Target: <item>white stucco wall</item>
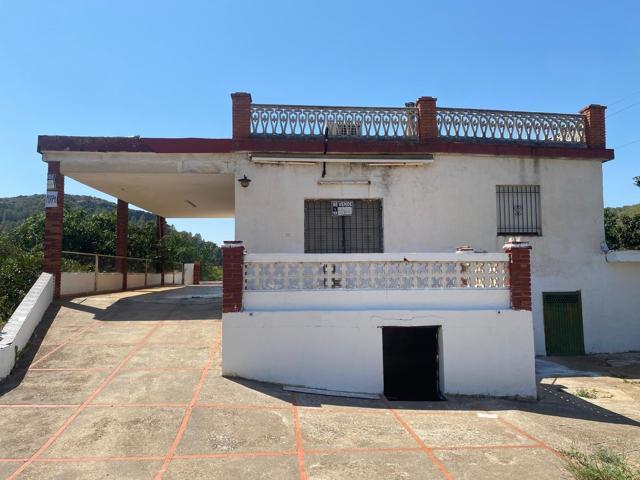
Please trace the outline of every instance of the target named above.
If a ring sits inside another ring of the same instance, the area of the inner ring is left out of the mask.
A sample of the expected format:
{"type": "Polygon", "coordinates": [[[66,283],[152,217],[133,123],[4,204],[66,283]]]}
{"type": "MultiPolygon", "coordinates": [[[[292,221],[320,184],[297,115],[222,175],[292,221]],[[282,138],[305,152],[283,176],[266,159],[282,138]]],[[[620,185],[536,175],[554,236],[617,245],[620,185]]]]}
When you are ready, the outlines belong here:
{"type": "Polygon", "coordinates": [[[235,187],[236,239],[243,240],[249,253],[300,253],[304,251],[304,199],[320,199],[381,198],[383,203],[385,252],[433,252],[452,251],[458,246],[466,244],[491,252],[500,251],[507,238],[497,236],[496,185],[531,184],[541,185],[542,237],[522,237],[533,245],[533,311],[536,354],[545,354],[542,291],[582,291],[586,352],[597,352],[640,349],[640,296],[629,291],[631,285],[640,285],[640,268],[607,264],[599,246],[604,239],[602,187],[602,165],[598,160],[473,156],[438,154],[431,165],[416,167],[368,167],[361,165],[327,164],[327,178],[352,179],[370,179],[371,185],[318,185],[323,165],[257,165],[245,159],[236,162],[236,176],[246,175],[253,180],[249,188],[235,187]]]}
{"type": "Polygon", "coordinates": [[[223,314],[222,374],[284,384],[343,391],[370,393],[383,393],[382,326],[441,326],[441,387],[446,394],[455,394],[535,397],[535,375],[531,312],[507,310],[466,310],[328,311],[246,312],[223,314]]]}

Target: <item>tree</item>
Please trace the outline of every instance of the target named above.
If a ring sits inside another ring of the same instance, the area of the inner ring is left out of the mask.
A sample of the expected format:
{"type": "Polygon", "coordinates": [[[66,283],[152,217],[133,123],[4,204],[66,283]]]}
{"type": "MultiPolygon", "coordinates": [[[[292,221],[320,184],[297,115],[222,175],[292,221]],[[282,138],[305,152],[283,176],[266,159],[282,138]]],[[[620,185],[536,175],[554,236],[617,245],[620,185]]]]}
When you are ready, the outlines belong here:
{"type": "Polygon", "coordinates": [[[634,184],[639,187],[640,187],[640,176],[635,176],[633,180],[634,180],[634,184]]]}

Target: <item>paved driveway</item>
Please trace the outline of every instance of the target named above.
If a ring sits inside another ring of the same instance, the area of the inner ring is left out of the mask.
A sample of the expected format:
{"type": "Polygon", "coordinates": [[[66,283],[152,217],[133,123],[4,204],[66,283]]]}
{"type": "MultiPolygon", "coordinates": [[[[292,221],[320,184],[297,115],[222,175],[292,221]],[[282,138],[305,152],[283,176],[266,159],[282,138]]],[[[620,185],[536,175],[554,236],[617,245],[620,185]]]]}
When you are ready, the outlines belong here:
{"type": "Polygon", "coordinates": [[[277,386],[220,377],[220,293],[218,287],[205,286],[151,290],[89,297],[60,302],[52,308],[14,374],[0,388],[0,478],[51,478],[280,479],[430,479],[434,478],[479,479],[489,478],[550,479],[567,478],[556,448],[589,447],[601,442],[619,449],[638,450],[638,424],[633,419],[561,391],[550,383],[544,384],[540,403],[453,397],[449,402],[403,404],[286,393],[277,386]]]}

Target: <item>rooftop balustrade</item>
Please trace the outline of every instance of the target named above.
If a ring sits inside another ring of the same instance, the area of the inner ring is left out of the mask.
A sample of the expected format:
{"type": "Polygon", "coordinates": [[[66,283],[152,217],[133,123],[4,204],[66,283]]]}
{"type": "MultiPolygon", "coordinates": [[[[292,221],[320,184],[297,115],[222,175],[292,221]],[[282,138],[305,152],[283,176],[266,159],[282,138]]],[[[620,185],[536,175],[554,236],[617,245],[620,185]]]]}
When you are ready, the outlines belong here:
{"type": "Polygon", "coordinates": [[[411,142],[442,141],[450,142],[526,144],[544,146],[591,147],[603,147],[600,131],[604,126],[599,119],[603,114],[604,107],[592,105],[577,114],[552,113],[437,107],[435,98],[423,97],[416,103],[407,103],[405,107],[304,106],[300,105],[254,104],[249,94],[234,94],[234,130],[234,137],[306,139],[335,138],[357,140],[389,140],[411,142]]]}

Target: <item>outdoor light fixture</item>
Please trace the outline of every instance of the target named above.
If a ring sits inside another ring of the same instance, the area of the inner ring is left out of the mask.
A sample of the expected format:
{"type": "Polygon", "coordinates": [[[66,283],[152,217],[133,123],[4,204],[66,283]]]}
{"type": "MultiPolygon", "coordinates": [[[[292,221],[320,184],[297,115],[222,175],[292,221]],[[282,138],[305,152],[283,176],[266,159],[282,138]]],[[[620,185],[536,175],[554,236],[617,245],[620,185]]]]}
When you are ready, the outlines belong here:
{"type": "Polygon", "coordinates": [[[247,188],[251,182],[251,179],[250,179],[245,175],[244,174],[243,178],[238,179],[238,181],[243,188],[247,188]]]}

